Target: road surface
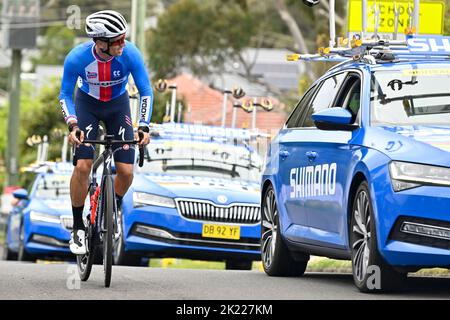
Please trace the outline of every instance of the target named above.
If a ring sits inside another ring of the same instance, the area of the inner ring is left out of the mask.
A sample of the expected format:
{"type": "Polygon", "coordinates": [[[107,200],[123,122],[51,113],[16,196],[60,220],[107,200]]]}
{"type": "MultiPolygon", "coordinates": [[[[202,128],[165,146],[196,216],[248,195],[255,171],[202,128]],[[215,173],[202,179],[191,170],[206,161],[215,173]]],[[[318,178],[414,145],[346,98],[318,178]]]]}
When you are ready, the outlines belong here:
{"type": "Polygon", "coordinates": [[[67,263],[51,264],[0,261],[0,299],[126,299],[194,300],[229,299],[238,300],[245,299],[254,300],[340,299],[350,300],[367,299],[450,299],[450,278],[408,278],[407,287],[403,292],[392,294],[362,294],[354,287],[352,276],[348,274],[306,273],[302,278],[268,277],[265,273],[257,271],[205,270],[158,268],[148,268],[113,266],[112,284],[110,288],[103,288],[103,266],[94,265],[90,279],[86,282],[79,282],[76,264],[67,263]]]}

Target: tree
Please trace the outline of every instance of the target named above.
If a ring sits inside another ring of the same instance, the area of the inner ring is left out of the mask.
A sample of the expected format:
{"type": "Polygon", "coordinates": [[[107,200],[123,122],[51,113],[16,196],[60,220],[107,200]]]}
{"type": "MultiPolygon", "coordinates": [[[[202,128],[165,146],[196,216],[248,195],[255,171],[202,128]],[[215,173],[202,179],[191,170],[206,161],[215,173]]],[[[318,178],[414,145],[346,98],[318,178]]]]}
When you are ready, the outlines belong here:
{"type": "MultiPolygon", "coordinates": [[[[276,9],[280,16],[287,26],[290,33],[295,43],[295,48],[298,52],[302,53],[317,52],[317,46],[328,46],[329,30],[328,18],[330,9],[329,4],[326,0],[322,0],[318,3],[325,9],[327,13],[323,14],[323,10],[319,11],[321,7],[310,8],[306,7],[299,1],[273,0],[276,9]],[[309,40],[314,39],[315,41],[310,43],[316,46],[312,48],[308,44],[302,31],[307,30],[309,40]],[[311,27],[305,27],[305,23],[311,27]]],[[[341,15],[345,10],[346,6],[343,0],[336,2],[336,22],[337,36],[345,27],[345,22],[341,15]]],[[[315,80],[318,74],[310,64],[305,64],[306,72],[310,81],[315,80]]]]}
{"type": "MultiPolygon", "coordinates": [[[[171,92],[167,92],[161,93],[154,91],[154,103],[152,117],[151,122],[160,124],[165,122],[166,106],[167,103],[171,104],[171,92]]],[[[178,113],[178,106],[180,102],[183,108],[181,111],[183,116],[186,107],[186,103],[183,98],[177,99],[175,103],[176,107],[176,113],[178,113]]],[[[176,114],[175,121],[176,121],[178,117],[176,114]]],[[[184,120],[182,115],[181,122],[184,120]]]]}
{"type": "Polygon", "coordinates": [[[259,15],[249,11],[243,1],[216,1],[182,0],[170,6],[166,12],[159,17],[158,27],[150,33],[147,41],[151,67],[159,78],[165,78],[173,76],[180,72],[183,68],[188,68],[196,75],[203,76],[223,71],[224,62],[231,57],[238,57],[241,50],[251,44],[254,36],[257,32],[261,19],[259,15]]]}
{"type": "Polygon", "coordinates": [[[74,46],[75,38],[75,32],[68,28],[62,28],[55,26],[48,28],[45,34],[44,39],[44,43],[39,46],[39,58],[34,61],[35,65],[39,64],[50,65],[59,65],[63,64],[66,56],[74,46]]]}
{"type": "MultiPolygon", "coordinates": [[[[274,0],[275,6],[279,14],[282,19],[286,24],[295,42],[297,51],[300,52],[309,52],[303,34],[300,29],[297,23],[293,17],[288,10],[284,0],[274,0]]],[[[313,71],[309,64],[305,64],[306,72],[312,81],[315,77],[313,71]]]]}

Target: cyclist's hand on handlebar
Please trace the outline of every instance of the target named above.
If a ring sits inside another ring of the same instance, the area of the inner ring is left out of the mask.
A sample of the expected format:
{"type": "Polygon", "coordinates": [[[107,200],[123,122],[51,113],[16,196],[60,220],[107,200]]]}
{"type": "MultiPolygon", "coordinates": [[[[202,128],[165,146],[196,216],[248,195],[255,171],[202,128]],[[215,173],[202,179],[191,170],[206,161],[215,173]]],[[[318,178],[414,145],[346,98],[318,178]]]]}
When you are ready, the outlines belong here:
{"type": "Polygon", "coordinates": [[[139,144],[140,146],[144,146],[149,144],[150,142],[150,136],[148,132],[145,132],[141,130],[137,130],[139,131],[135,133],[135,140],[140,141],[139,144]],[[141,140],[139,135],[142,135],[142,139],[141,140]]]}
{"type": "Polygon", "coordinates": [[[68,139],[70,144],[75,145],[78,147],[84,140],[84,132],[77,127],[70,132],[68,139]],[[78,133],[78,138],[77,135],[77,131],[78,133]]]}

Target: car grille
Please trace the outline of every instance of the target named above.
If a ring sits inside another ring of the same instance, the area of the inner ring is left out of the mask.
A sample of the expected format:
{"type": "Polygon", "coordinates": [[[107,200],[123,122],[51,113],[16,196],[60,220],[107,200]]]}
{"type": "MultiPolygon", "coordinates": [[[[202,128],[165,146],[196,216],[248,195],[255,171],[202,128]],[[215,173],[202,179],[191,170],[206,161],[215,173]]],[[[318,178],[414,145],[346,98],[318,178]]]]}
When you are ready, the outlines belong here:
{"type": "Polygon", "coordinates": [[[209,221],[232,223],[253,224],[260,222],[260,209],[259,205],[241,203],[237,203],[226,206],[220,206],[208,201],[188,199],[176,199],[177,208],[179,213],[184,217],[189,219],[209,221]]]}
{"type": "Polygon", "coordinates": [[[73,229],[73,216],[68,216],[68,215],[66,216],[60,216],[60,220],[62,227],[70,231],[71,230],[73,229]]]}

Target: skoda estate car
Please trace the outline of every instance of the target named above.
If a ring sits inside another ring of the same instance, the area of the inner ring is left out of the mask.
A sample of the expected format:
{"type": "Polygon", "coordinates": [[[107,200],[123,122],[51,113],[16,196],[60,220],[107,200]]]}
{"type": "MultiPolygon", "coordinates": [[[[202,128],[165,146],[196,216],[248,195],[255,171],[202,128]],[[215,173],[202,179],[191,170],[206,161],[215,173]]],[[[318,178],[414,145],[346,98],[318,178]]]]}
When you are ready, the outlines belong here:
{"type": "Polygon", "coordinates": [[[450,268],[450,62],[442,60],[394,59],[387,61],[369,59],[364,62],[350,60],[333,67],[310,87],[292,111],[284,126],[273,140],[268,151],[261,189],[262,219],[261,251],[264,270],[270,276],[298,276],[304,273],[310,255],[351,260],[355,285],[362,291],[399,289],[408,272],[414,272],[421,268],[436,267],[450,268]]]}
{"type": "Polygon", "coordinates": [[[21,261],[32,261],[38,258],[51,258],[56,257],[63,258],[72,257],[69,248],[70,233],[73,222],[69,189],[69,185],[72,169],[71,163],[51,163],[42,166],[32,173],[34,177],[28,190],[22,189],[16,190],[13,194],[19,201],[8,216],[7,224],[6,241],[3,257],[7,260],[17,259],[21,261]]]}
{"type": "Polygon", "coordinates": [[[140,265],[143,258],[160,258],[165,257],[220,261],[225,261],[226,268],[248,270],[252,268],[252,262],[260,259],[260,194],[259,183],[261,178],[262,166],[261,158],[245,142],[251,143],[248,130],[172,123],[163,124],[152,128],[152,140],[147,149],[147,156],[142,169],[137,168],[132,186],[123,198],[122,210],[119,215],[120,236],[115,246],[115,264],[132,265],[140,265]]]}

